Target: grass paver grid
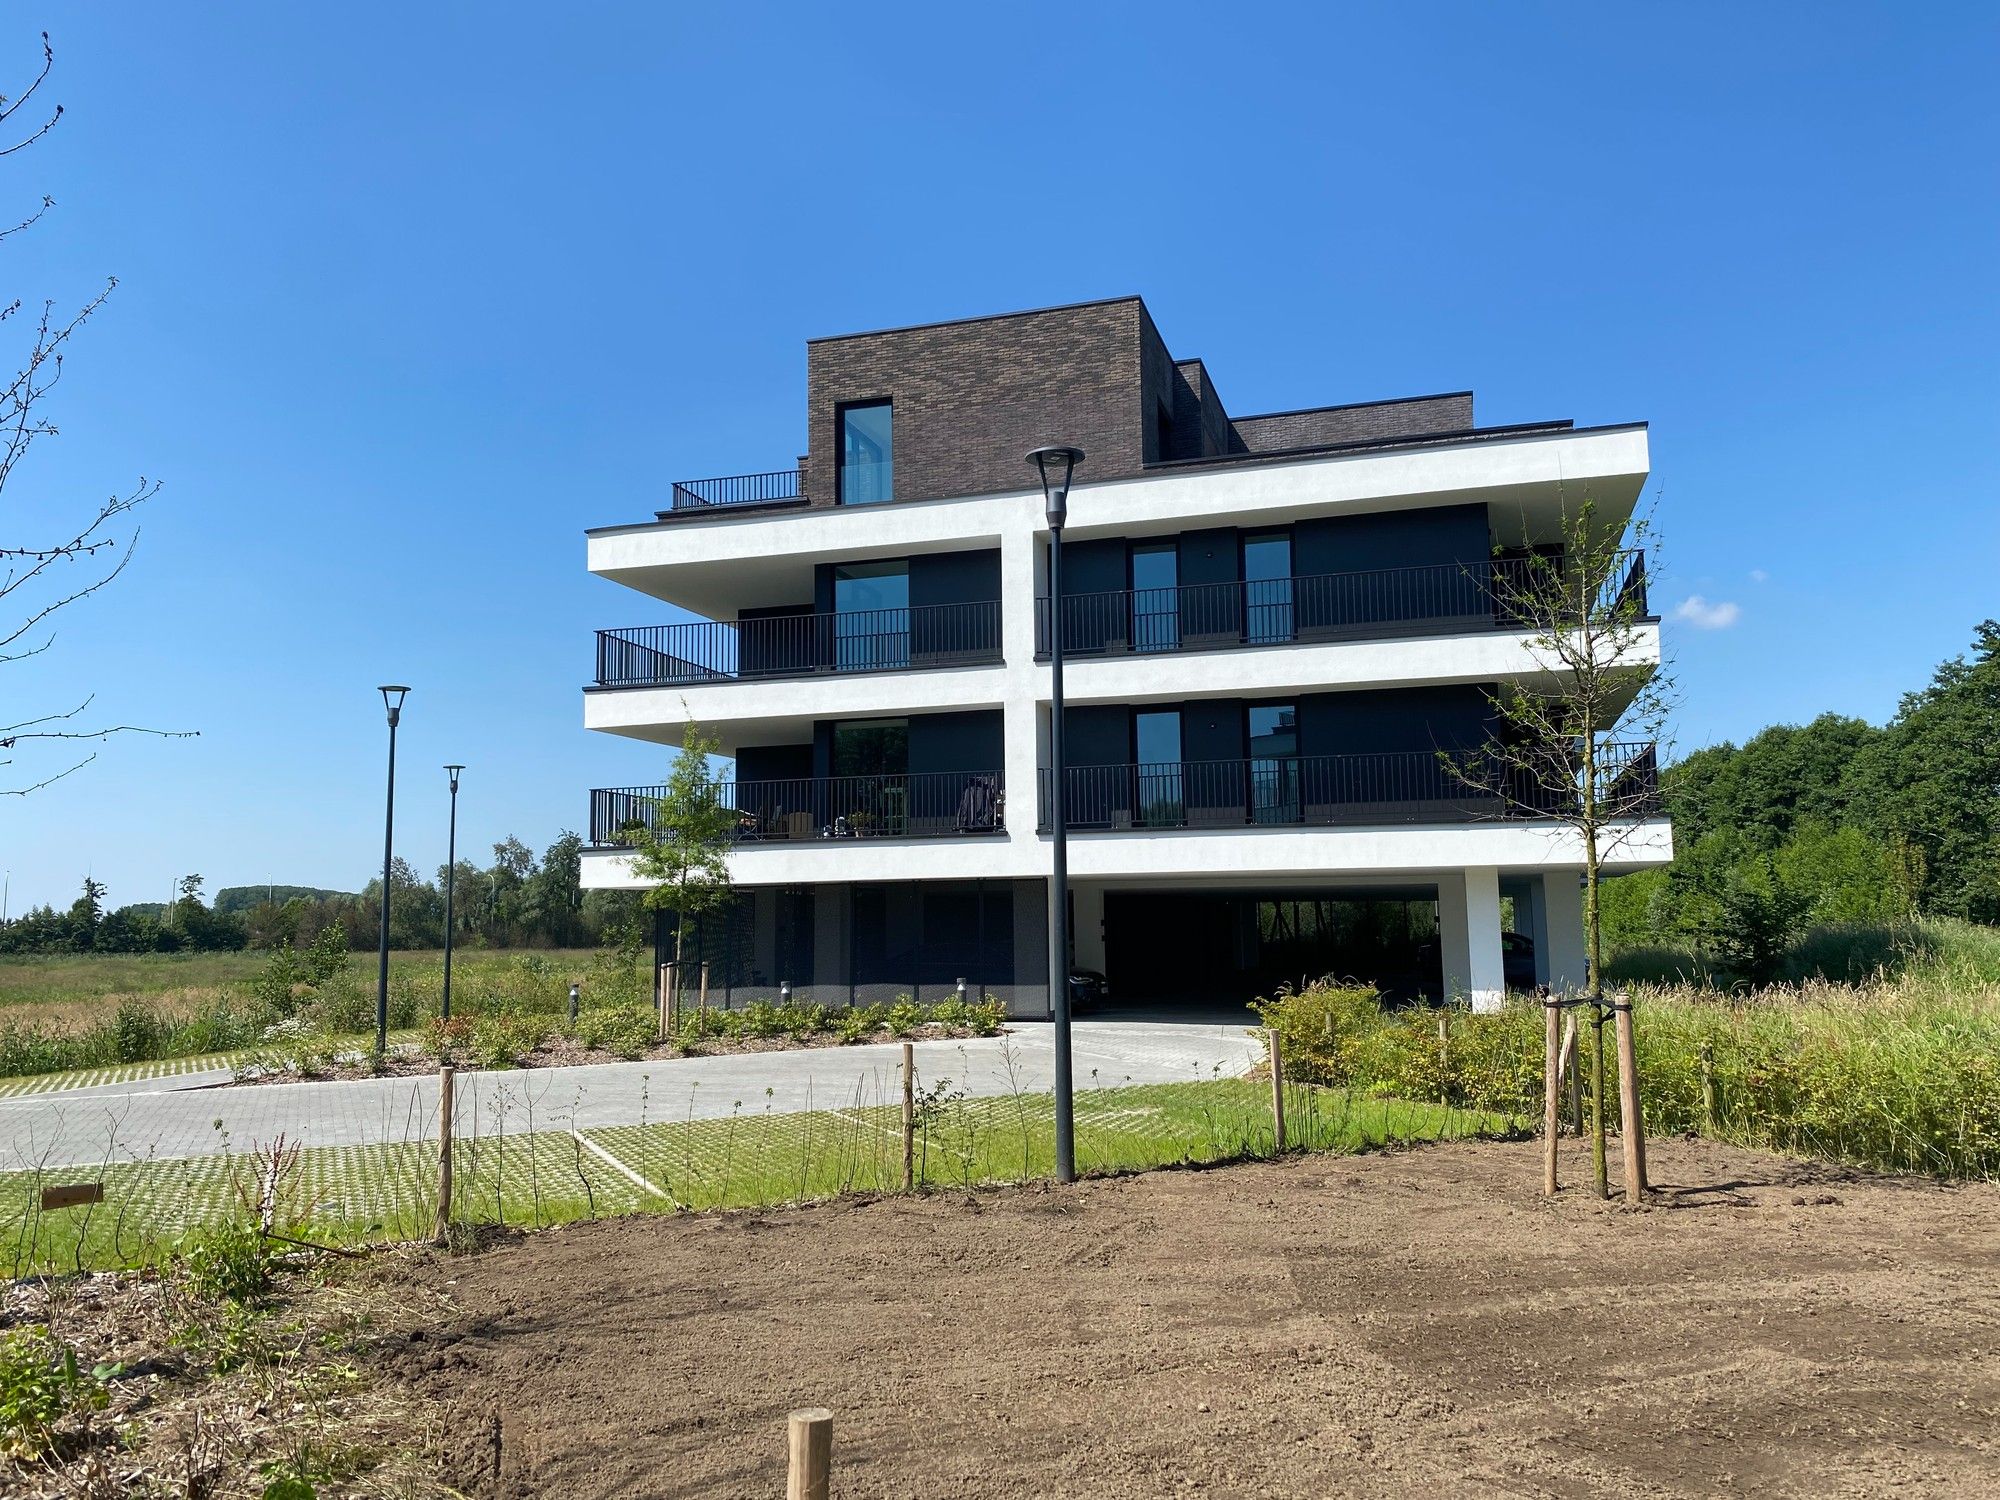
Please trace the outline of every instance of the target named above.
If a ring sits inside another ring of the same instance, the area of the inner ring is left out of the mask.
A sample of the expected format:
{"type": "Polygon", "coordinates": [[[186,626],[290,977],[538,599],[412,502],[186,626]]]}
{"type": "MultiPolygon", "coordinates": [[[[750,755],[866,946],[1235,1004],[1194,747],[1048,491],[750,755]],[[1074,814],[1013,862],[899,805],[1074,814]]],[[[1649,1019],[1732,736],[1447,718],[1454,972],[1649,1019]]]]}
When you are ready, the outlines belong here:
{"type": "MultiPolygon", "coordinates": [[[[748,1108],[728,1118],[652,1122],[575,1132],[560,1127],[504,1136],[461,1133],[454,1142],[455,1217],[471,1223],[536,1227],[635,1211],[769,1206],[856,1191],[894,1191],[901,1183],[900,1105],[857,1101],[848,1107],[781,1114],[748,1108]]],[[[240,1153],[161,1162],[141,1161],[0,1175],[0,1264],[10,1273],[157,1261],[185,1234],[256,1213],[266,1158],[240,1153]],[[45,1182],[103,1182],[104,1204],[41,1212],[38,1193],[45,1182]]],[[[1244,1079],[1086,1090],[1077,1095],[1078,1166],[1087,1171],[1128,1171],[1270,1154],[1273,1145],[1268,1086],[1244,1079]]],[[[434,1218],[436,1142],[414,1127],[404,1140],[302,1149],[280,1177],[273,1220],[280,1233],[341,1246],[428,1237],[434,1218]]],[[[935,1188],[1030,1180],[1053,1172],[1053,1100],[1048,1094],[940,1101],[921,1113],[917,1153],[920,1185],[935,1188]]],[[[1293,1086],[1287,1090],[1288,1144],[1295,1149],[1349,1151],[1402,1142],[1509,1133],[1518,1123],[1498,1115],[1293,1086]]]]}

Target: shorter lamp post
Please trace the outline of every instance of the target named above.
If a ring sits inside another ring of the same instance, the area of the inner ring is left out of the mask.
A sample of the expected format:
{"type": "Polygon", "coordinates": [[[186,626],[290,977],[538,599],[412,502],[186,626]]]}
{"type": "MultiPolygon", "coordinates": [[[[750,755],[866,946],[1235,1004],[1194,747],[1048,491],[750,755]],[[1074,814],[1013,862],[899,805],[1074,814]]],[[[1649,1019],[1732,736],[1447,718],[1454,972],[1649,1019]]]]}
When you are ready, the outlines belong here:
{"type": "Polygon", "coordinates": [[[1050,713],[1050,820],[1052,839],[1049,920],[1049,960],[1055,1059],[1055,1174],[1058,1182],[1073,1182],[1075,1177],[1066,824],[1063,667],[1063,632],[1061,626],[1061,540],[1073,470],[1086,457],[1081,449],[1067,446],[1038,447],[1026,457],[1040,475],[1050,536],[1049,595],[1051,686],[1050,713]]]}
{"type": "Polygon", "coordinates": [[[389,732],[389,745],[385,818],[385,847],[380,910],[380,921],[376,1053],[378,1057],[386,1054],[391,896],[391,877],[393,858],[393,809],[395,778],[396,733],[404,700],[410,688],[399,685],[384,685],[380,689],[386,707],[389,732]]]}
{"type": "Polygon", "coordinates": [[[451,1018],[451,991],[454,932],[455,844],[456,802],[462,771],[466,768],[461,764],[448,764],[444,768],[449,778],[450,810],[448,828],[448,855],[445,884],[443,979],[441,1015],[445,1021],[451,1018]]]}

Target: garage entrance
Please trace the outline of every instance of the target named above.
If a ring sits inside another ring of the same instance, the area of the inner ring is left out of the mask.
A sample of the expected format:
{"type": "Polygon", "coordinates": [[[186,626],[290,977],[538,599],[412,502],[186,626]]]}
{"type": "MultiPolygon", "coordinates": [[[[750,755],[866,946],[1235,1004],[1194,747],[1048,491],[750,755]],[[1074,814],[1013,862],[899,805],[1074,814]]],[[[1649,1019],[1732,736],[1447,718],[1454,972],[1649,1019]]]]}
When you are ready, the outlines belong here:
{"type": "Polygon", "coordinates": [[[1435,891],[1411,886],[1390,891],[1179,891],[1107,892],[1104,898],[1106,976],[1116,1005],[1216,1006],[1269,996],[1283,983],[1300,984],[1328,975],[1370,983],[1391,999],[1405,1001],[1440,990],[1435,891]]]}

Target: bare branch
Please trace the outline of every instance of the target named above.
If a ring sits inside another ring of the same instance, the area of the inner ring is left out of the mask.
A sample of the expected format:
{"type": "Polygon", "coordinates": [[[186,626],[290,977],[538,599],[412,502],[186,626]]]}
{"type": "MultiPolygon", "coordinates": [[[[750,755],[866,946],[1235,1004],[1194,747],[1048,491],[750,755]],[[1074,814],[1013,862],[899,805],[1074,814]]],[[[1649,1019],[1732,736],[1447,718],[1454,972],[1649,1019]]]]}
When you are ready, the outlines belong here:
{"type": "Polygon", "coordinates": [[[25,796],[33,792],[41,790],[61,780],[94,761],[98,757],[94,753],[73,764],[64,770],[31,785],[18,788],[0,788],[0,796],[25,796]]]}

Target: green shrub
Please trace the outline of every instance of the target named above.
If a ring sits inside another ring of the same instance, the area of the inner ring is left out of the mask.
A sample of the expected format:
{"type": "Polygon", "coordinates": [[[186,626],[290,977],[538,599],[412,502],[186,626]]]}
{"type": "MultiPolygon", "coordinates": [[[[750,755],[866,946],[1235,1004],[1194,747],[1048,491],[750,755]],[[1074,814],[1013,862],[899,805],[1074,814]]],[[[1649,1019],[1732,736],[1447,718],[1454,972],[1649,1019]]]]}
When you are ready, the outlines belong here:
{"type": "Polygon", "coordinates": [[[551,1030],[547,1019],[529,1015],[488,1014],[476,1017],[473,1022],[470,1043],[471,1056],[484,1067],[512,1067],[541,1047],[551,1030]]]}
{"type": "Polygon", "coordinates": [[[255,1226],[240,1221],[227,1223],[184,1240],[180,1252],[188,1288],[207,1301],[250,1302],[269,1292],[275,1255],[271,1244],[255,1226]]]}
{"type": "Polygon", "coordinates": [[[73,1410],[100,1410],[108,1403],[107,1381],[119,1373],[117,1366],[101,1365],[86,1374],[80,1370],[74,1348],[38,1327],[24,1327],[0,1337],[0,1452],[33,1459],[53,1445],[58,1422],[73,1410]]]}
{"type": "Polygon", "coordinates": [[[623,1058],[632,1059],[643,1056],[655,1042],[657,1029],[657,1014],[650,1006],[630,1004],[580,1012],[575,1032],[578,1042],[585,1047],[611,1052],[623,1058]]]}
{"type": "Polygon", "coordinates": [[[763,1039],[783,1035],[786,1029],[784,1014],[766,999],[752,1002],[740,1012],[725,1013],[739,1018],[742,1036],[763,1039]]]}
{"type": "Polygon", "coordinates": [[[1266,1026],[1279,1037],[1288,1075],[1300,1082],[1342,1087],[1357,1082],[1355,1051],[1363,1035],[1377,1026],[1381,1018],[1380,1000],[1373,989],[1343,986],[1324,980],[1295,991],[1283,991],[1274,999],[1257,1002],[1255,1008],[1266,1026]]]}
{"type": "Polygon", "coordinates": [[[900,995],[884,1014],[883,1023],[894,1037],[905,1037],[912,1035],[925,1021],[925,1011],[907,995],[900,995]]]}

